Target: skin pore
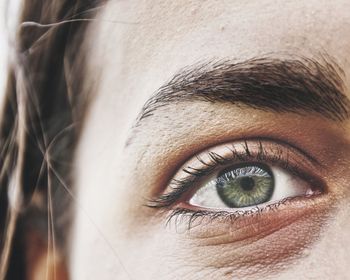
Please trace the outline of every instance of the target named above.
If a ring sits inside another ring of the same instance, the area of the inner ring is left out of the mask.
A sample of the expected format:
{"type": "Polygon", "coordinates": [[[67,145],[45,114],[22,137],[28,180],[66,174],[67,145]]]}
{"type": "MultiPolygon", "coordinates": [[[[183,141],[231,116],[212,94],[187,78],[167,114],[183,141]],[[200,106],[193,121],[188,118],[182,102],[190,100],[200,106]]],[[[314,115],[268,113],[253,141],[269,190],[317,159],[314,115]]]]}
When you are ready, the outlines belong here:
{"type": "Polygon", "coordinates": [[[344,278],[348,273],[347,265],[350,261],[349,190],[350,127],[348,117],[336,120],[314,112],[279,112],[224,102],[211,102],[200,100],[179,101],[160,107],[135,127],[136,121],[145,103],[177,73],[199,63],[226,60],[234,62],[242,62],[254,58],[272,58],[280,60],[297,60],[304,57],[323,63],[325,54],[344,71],[337,70],[344,86],[340,91],[349,98],[350,46],[350,5],[346,0],[333,3],[326,1],[209,1],[109,1],[90,28],[85,44],[89,59],[86,89],[92,92],[94,98],[88,113],[76,155],[75,198],[72,202],[75,208],[68,264],[72,279],[259,279],[313,279],[344,278]],[[221,154],[220,145],[235,145],[240,148],[247,138],[251,154],[258,153],[257,139],[263,143],[267,153],[277,149],[285,151],[294,165],[316,179],[308,181],[322,189],[322,195],[292,200],[274,210],[233,220],[221,218],[211,219],[206,216],[197,219],[189,231],[186,215],[167,223],[169,216],[176,207],[192,208],[182,198],[168,207],[147,207],[150,200],[170,191],[169,183],[174,178],[182,178],[181,169],[201,154],[217,149],[221,154]],[[308,163],[308,158],[314,158],[318,164],[308,163]],[[297,147],[303,154],[296,153],[293,147],[297,147]]]}

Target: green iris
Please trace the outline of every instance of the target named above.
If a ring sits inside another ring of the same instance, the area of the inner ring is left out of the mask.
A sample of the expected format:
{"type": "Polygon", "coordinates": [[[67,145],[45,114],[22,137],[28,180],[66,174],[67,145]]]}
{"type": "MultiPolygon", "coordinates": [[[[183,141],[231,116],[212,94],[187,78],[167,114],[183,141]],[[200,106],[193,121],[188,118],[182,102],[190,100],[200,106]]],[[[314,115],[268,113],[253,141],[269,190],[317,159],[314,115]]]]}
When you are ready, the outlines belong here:
{"type": "Polygon", "coordinates": [[[266,166],[249,165],[232,169],[227,169],[219,174],[216,180],[216,188],[219,195],[222,200],[228,207],[235,208],[247,207],[249,206],[256,205],[267,202],[271,199],[274,189],[274,179],[271,170],[266,166]]]}

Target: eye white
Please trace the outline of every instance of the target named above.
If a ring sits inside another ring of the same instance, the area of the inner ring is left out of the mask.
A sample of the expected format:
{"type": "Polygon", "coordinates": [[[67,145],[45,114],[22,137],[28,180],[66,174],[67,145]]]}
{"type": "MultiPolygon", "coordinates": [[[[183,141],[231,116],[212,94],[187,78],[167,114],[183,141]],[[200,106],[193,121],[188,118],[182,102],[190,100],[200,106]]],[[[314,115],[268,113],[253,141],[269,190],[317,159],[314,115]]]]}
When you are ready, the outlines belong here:
{"type": "MultiPolygon", "coordinates": [[[[273,175],[274,179],[274,190],[272,196],[270,200],[260,205],[266,205],[275,203],[286,198],[287,198],[305,195],[311,192],[309,184],[303,180],[296,176],[278,167],[271,167],[271,171],[273,175]]],[[[219,172],[217,172],[209,177],[196,192],[189,201],[189,205],[190,204],[194,206],[206,208],[215,208],[224,209],[230,208],[222,201],[217,192],[216,185],[216,178],[219,172]]],[[[250,207],[238,208],[233,209],[248,209],[256,206],[248,206],[250,207]]]]}

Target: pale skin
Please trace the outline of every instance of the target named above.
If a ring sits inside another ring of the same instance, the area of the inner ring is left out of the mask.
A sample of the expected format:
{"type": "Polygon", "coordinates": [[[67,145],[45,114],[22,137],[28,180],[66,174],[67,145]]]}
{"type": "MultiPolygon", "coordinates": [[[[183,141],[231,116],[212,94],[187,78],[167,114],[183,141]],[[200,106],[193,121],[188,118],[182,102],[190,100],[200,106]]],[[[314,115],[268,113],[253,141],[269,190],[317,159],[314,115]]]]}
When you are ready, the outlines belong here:
{"type": "Polygon", "coordinates": [[[76,174],[73,226],[70,239],[70,255],[66,260],[71,279],[314,279],[344,279],[348,277],[348,265],[350,261],[350,224],[349,186],[350,180],[350,132],[349,119],[338,122],[314,114],[276,113],[222,103],[196,102],[178,103],[161,108],[139,126],[136,131],[132,129],[144,103],[179,70],[201,61],[227,59],[238,61],[267,55],[278,58],[301,56],[318,59],[320,54],[326,53],[333,58],[344,71],[345,94],[350,98],[350,12],[350,3],[345,1],[111,1],[102,10],[88,32],[86,44],[89,56],[88,88],[94,88],[94,99],[88,112],[75,158],[76,174]],[[223,143],[231,143],[241,138],[261,136],[288,140],[309,153],[325,166],[321,176],[327,186],[328,193],[320,198],[307,198],[303,204],[286,205],[264,220],[269,224],[279,221],[270,233],[260,221],[254,233],[244,232],[245,223],[234,226],[218,221],[200,225],[190,232],[184,231],[182,224],[179,231],[166,225],[168,210],[152,209],[145,206],[146,199],[163,192],[181,166],[200,152],[223,143]],[[285,212],[288,217],[279,217],[285,212]]]}

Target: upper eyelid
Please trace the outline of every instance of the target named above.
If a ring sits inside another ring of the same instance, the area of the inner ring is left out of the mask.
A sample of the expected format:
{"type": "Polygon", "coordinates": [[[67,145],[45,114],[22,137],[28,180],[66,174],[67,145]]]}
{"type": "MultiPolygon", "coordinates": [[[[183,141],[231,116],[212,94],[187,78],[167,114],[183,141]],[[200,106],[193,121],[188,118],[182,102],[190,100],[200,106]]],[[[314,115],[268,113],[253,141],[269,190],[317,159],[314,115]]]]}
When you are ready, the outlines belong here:
{"type": "MultiPolygon", "coordinates": [[[[302,149],[297,145],[283,139],[284,140],[274,137],[249,137],[247,138],[241,138],[235,139],[229,142],[229,144],[225,143],[220,144],[220,143],[217,144],[204,149],[198,152],[185,160],[181,166],[180,170],[184,168],[188,163],[191,159],[195,158],[204,165],[211,165],[201,159],[200,155],[206,152],[213,154],[214,149],[220,146],[225,146],[229,149],[231,149],[230,144],[231,146],[236,143],[240,143],[247,153],[249,155],[249,150],[248,143],[252,142],[263,143],[261,142],[276,144],[289,150],[295,151],[310,162],[314,166],[318,168],[325,169],[325,165],[315,157],[310,154],[302,149]]],[[[176,175],[174,174],[173,178],[176,175]]]]}
{"type": "MultiPolygon", "coordinates": [[[[195,157],[200,161],[199,156],[201,153],[212,150],[219,146],[227,145],[231,145],[234,143],[240,142],[246,146],[248,142],[256,141],[257,142],[261,141],[262,142],[268,142],[275,143],[283,147],[294,150],[298,153],[304,157],[313,165],[319,168],[324,169],[326,168],[324,164],[315,157],[301,148],[297,145],[285,139],[281,139],[277,137],[270,137],[265,136],[261,137],[246,137],[234,139],[230,141],[226,141],[223,143],[217,143],[206,148],[202,149],[184,160],[179,169],[183,168],[191,159],[195,157]]],[[[202,162],[204,165],[206,164],[202,162]]]]}
{"type": "Polygon", "coordinates": [[[235,140],[235,142],[243,141],[245,144],[245,146],[248,141],[263,141],[272,142],[278,144],[287,148],[291,148],[299,153],[303,156],[307,158],[311,163],[318,166],[319,167],[323,168],[324,166],[317,158],[306,152],[302,149],[296,145],[286,140],[282,140],[278,138],[266,137],[250,137],[252,138],[248,138],[235,140]]]}
{"type": "MultiPolygon", "coordinates": [[[[264,150],[257,152],[259,153],[261,152],[263,154],[257,154],[255,160],[255,157],[248,146],[248,142],[252,142],[257,141],[254,139],[245,139],[243,147],[245,151],[245,154],[239,152],[235,150],[228,146],[224,146],[233,153],[233,157],[224,157],[214,152],[209,150],[208,154],[213,164],[211,165],[203,160],[199,155],[194,156],[200,162],[207,167],[201,169],[195,168],[190,165],[185,166],[181,170],[191,176],[192,175],[199,177],[204,176],[208,174],[208,172],[212,172],[216,169],[219,169],[230,164],[233,164],[238,161],[243,161],[241,162],[253,160],[264,161],[268,161],[273,165],[273,161],[281,163],[281,158],[278,156],[273,160],[271,156],[267,156],[269,153],[264,150]]],[[[285,147],[289,153],[291,148],[299,153],[304,157],[306,153],[300,153],[299,149],[297,150],[293,147],[285,147]]],[[[311,158],[307,157],[313,165],[316,163],[317,167],[320,167],[318,162],[316,162],[311,158]]],[[[262,150],[266,144],[261,144],[263,140],[259,139],[258,142],[262,150]]],[[[285,168],[292,169],[291,166],[284,166],[285,168]]],[[[273,143],[273,145],[277,145],[281,146],[281,144],[273,143]]],[[[169,184],[170,185],[174,182],[171,180],[169,184]]],[[[175,180],[175,186],[177,183],[176,178],[175,180]]],[[[290,163],[285,162],[289,165],[290,163]]]]}

